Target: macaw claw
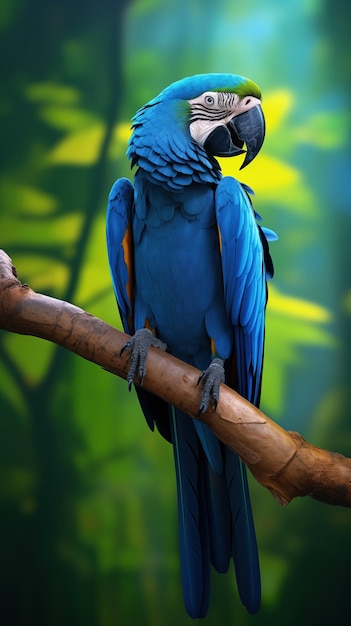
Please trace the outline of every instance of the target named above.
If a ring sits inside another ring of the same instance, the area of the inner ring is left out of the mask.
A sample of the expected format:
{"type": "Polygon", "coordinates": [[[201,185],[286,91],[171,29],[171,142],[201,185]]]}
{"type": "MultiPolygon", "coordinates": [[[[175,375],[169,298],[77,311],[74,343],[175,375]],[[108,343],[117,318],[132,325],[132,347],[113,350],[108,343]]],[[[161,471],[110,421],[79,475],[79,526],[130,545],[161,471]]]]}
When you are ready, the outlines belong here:
{"type": "Polygon", "coordinates": [[[222,359],[216,358],[215,357],[207,369],[203,371],[198,380],[197,385],[201,382],[203,386],[199,410],[199,416],[205,412],[209,406],[211,398],[216,410],[219,398],[220,384],[225,382],[225,374],[222,359]]]}
{"type": "Polygon", "coordinates": [[[128,390],[130,391],[134,380],[137,375],[139,376],[139,384],[141,385],[146,372],[146,361],[149,348],[152,346],[159,348],[166,352],[167,345],[153,335],[149,329],[144,328],[137,331],[130,340],[128,340],[121,350],[120,355],[122,355],[126,350],[131,352],[129,369],[127,374],[128,390]]]}

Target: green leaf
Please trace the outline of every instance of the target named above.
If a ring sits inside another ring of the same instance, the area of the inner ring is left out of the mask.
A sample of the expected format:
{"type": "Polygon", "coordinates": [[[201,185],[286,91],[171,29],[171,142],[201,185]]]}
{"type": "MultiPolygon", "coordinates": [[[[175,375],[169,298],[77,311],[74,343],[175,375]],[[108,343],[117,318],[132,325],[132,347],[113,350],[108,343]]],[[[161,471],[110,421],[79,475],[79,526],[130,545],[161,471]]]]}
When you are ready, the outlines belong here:
{"type": "Polygon", "coordinates": [[[49,164],[54,165],[92,166],[97,160],[103,138],[104,126],[101,122],[97,124],[70,134],[57,144],[49,154],[48,159],[49,164]]]}
{"type": "Polygon", "coordinates": [[[43,103],[49,103],[57,105],[70,105],[77,104],[80,99],[80,94],[77,88],[52,82],[44,82],[40,83],[34,83],[30,84],[26,87],[25,94],[28,99],[34,102],[43,103]]]}
{"type": "MultiPolygon", "coordinates": [[[[12,408],[12,411],[22,418],[27,415],[27,409],[23,392],[21,385],[21,381],[14,378],[9,369],[8,369],[0,358],[0,394],[12,408]]],[[[2,411],[2,415],[4,418],[4,411],[2,411]]]]}
{"type": "Polygon", "coordinates": [[[282,557],[276,554],[273,554],[266,551],[261,551],[260,554],[261,576],[262,584],[262,601],[264,605],[272,607],[276,604],[283,587],[289,571],[289,566],[286,560],[282,557]]]}
{"type": "Polygon", "coordinates": [[[297,367],[303,358],[301,349],[310,346],[322,347],[326,349],[334,349],[338,346],[336,339],[331,332],[328,326],[332,320],[331,312],[317,304],[281,293],[270,284],[269,297],[266,318],[266,345],[263,378],[262,405],[269,414],[283,415],[286,395],[286,389],[289,372],[292,366],[297,367]]]}
{"type": "Polygon", "coordinates": [[[20,246],[30,243],[32,247],[37,246],[39,250],[43,243],[46,245],[62,243],[69,244],[75,243],[83,218],[81,214],[77,213],[40,220],[19,218],[15,215],[11,216],[5,216],[0,214],[0,231],[2,235],[2,246],[6,247],[12,245],[20,246]]]}
{"type": "Polygon", "coordinates": [[[50,215],[56,210],[58,203],[56,198],[40,189],[23,184],[18,181],[3,177],[0,181],[2,203],[1,212],[4,216],[18,214],[22,215],[26,213],[32,217],[37,216],[50,215]]]}
{"type": "MultiPolygon", "coordinates": [[[[102,123],[96,122],[88,127],[71,133],[59,142],[48,155],[48,160],[50,164],[61,165],[66,164],[78,166],[91,166],[97,161],[104,135],[105,127],[102,123]]],[[[119,123],[114,129],[113,135],[110,147],[109,153],[110,159],[115,159],[126,151],[128,140],[130,136],[130,123],[119,123]]]]}
{"type": "Polygon", "coordinates": [[[56,348],[55,344],[48,341],[41,340],[36,337],[18,335],[13,333],[9,333],[4,336],[3,348],[7,353],[15,364],[21,374],[26,385],[31,386],[37,386],[44,376],[56,348]]]}

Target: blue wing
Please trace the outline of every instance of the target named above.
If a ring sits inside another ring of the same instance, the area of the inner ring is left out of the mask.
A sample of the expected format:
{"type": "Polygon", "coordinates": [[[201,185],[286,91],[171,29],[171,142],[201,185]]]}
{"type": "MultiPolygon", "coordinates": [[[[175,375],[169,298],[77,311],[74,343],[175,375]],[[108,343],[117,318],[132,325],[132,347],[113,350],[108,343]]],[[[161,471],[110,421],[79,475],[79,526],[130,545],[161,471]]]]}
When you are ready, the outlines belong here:
{"type": "Polygon", "coordinates": [[[257,224],[252,206],[246,191],[240,183],[231,177],[224,177],[218,186],[216,194],[216,213],[220,238],[226,311],[234,327],[234,355],[236,367],[236,381],[230,381],[239,393],[255,405],[259,404],[260,396],[263,360],[265,307],[267,301],[266,270],[269,254],[264,234],[257,224]]]}
{"type": "Polygon", "coordinates": [[[132,227],[131,222],[134,199],[134,188],[131,182],[125,178],[121,178],[114,183],[110,192],[108,200],[106,226],[107,251],[114,289],[124,329],[128,334],[134,333],[133,314],[133,270],[132,227]]]}
{"type": "MultiPolygon", "coordinates": [[[[123,326],[126,333],[134,334],[134,258],[132,228],[132,215],[134,208],[134,188],[131,182],[124,177],[116,181],[112,187],[108,199],[106,223],[106,234],[108,257],[114,290],[123,326]]],[[[154,430],[154,422],[160,432],[169,442],[171,437],[167,406],[161,399],[137,387],[137,395],[147,422],[151,430],[154,430]]]]}
{"type": "MultiPolygon", "coordinates": [[[[216,193],[216,213],[220,240],[226,312],[232,323],[234,330],[234,351],[229,361],[227,383],[255,405],[259,404],[261,385],[264,343],[264,320],[267,297],[266,276],[266,264],[271,275],[273,269],[264,233],[257,224],[247,191],[237,180],[225,176],[218,185],[216,193]]],[[[225,471],[233,522],[232,551],[239,592],[243,602],[251,613],[256,613],[260,604],[260,572],[257,546],[245,467],[231,449],[225,448],[225,471]]]]}

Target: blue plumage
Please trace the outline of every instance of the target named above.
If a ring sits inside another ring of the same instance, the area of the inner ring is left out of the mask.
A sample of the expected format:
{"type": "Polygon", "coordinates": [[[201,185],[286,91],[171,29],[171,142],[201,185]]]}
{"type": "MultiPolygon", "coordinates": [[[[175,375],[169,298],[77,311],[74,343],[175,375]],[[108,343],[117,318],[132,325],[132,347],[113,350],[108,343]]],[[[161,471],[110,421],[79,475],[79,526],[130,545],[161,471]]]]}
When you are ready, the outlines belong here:
{"type": "MultiPolygon", "coordinates": [[[[146,326],[165,343],[172,354],[208,373],[225,371],[225,381],[255,405],[259,404],[262,372],[264,333],[264,316],[267,297],[266,278],[274,272],[266,240],[276,238],[273,232],[258,226],[249,195],[252,191],[231,177],[223,177],[213,151],[224,135],[223,126],[227,128],[226,150],[236,155],[245,141],[248,149],[247,163],[254,157],[264,138],[257,135],[257,122],[264,118],[255,112],[255,137],[250,135],[251,110],[259,105],[259,89],[252,81],[234,75],[214,74],[191,77],[173,84],[137,112],[133,120],[134,130],[128,150],[128,156],[137,169],[133,186],[127,179],[120,179],[114,184],[109,197],[107,220],[107,247],[116,297],[125,330],[131,334],[146,326]]],[[[239,594],[249,612],[257,612],[260,602],[260,578],[257,548],[245,467],[232,450],[225,447],[202,422],[194,420],[139,388],[137,393],[150,428],[156,424],[161,434],[173,444],[176,470],[183,588],[186,608],[191,617],[203,617],[209,607],[210,563],[220,572],[227,571],[231,557],[234,561],[239,594]]],[[[216,403],[216,392],[211,387],[208,394],[216,403]]]]}

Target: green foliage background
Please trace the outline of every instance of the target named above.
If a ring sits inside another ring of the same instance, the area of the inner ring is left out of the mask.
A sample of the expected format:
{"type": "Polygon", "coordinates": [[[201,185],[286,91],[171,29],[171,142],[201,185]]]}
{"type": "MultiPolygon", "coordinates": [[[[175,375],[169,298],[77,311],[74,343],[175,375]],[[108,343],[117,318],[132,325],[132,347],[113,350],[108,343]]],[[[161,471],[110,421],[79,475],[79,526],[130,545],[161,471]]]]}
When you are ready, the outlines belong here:
{"type": "MultiPolygon", "coordinates": [[[[351,222],[350,165],[350,6],[340,0],[259,1],[205,0],[2,0],[0,10],[1,53],[1,90],[0,244],[11,256],[21,278],[34,289],[70,301],[110,323],[119,325],[108,269],[104,235],[105,206],[109,188],[117,177],[131,174],[124,154],[129,132],[129,120],[135,110],[173,80],[198,72],[232,72],[249,76],[262,86],[267,115],[267,138],[261,154],[242,176],[256,191],[255,207],[281,238],[272,247],[276,268],[267,318],[267,340],[262,409],[286,428],[298,430],[313,443],[351,456],[350,397],[350,330],[351,298],[349,240],[351,222]]],[[[183,608],[178,557],[175,484],[171,448],[157,435],[149,432],[133,394],[127,394],[126,384],[95,366],[38,339],[0,333],[0,622],[6,626],[106,626],[144,623],[151,626],[191,624],[183,608]]],[[[224,577],[214,576],[208,624],[274,625],[347,623],[351,617],[348,595],[351,512],[304,499],[282,509],[263,488],[251,481],[262,567],[263,603],[259,616],[248,616],[238,601],[233,572],[224,577]]],[[[238,164],[225,164],[236,176],[238,164]]]]}

